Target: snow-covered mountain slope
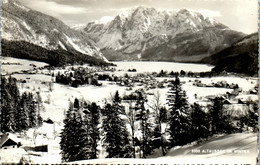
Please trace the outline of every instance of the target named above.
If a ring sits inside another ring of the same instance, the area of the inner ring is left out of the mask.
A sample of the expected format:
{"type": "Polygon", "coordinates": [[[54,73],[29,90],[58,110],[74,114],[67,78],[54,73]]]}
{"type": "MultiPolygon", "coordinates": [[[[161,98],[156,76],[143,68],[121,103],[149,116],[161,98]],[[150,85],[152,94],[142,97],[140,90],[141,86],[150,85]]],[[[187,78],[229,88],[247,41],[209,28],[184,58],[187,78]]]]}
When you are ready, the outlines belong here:
{"type": "Polygon", "coordinates": [[[178,11],[159,11],[153,8],[149,8],[141,6],[123,11],[119,14],[111,21],[105,24],[94,22],[90,22],[85,26],[81,26],[78,30],[83,31],[95,41],[102,50],[106,57],[111,60],[134,59],[153,60],[176,61],[183,61],[182,57],[188,61],[193,56],[204,55],[204,57],[229,45],[241,38],[244,34],[234,31],[217,21],[200,13],[186,9],[182,9],[178,11]]]}
{"type": "Polygon", "coordinates": [[[224,71],[240,73],[245,73],[251,75],[257,74],[258,72],[258,33],[254,33],[249,35],[248,35],[233,44],[229,47],[221,51],[216,53],[209,57],[203,59],[203,62],[215,65],[215,69],[214,67],[213,70],[218,71],[224,71]]]}
{"type": "Polygon", "coordinates": [[[256,164],[257,160],[257,134],[249,133],[237,133],[235,134],[231,134],[218,137],[213,137],[207,141],[200,144],[193,144],[174,148],[168,151],[167,155],[155,158],[141,159],[121,158],[103,159],[98,159],[86,160],[71,162],[71,164],[123,164],[174,164],[235,164],[256,164]]]}
{"type": "Polygon", "coordinates": [[[59,20],[55,18],[30,9],[17,1],[13,0],[5,0],[2,5],[2,15],[1,19],[2,23],[2,39],[9,41],[24,41],[35,45],[40,46],[49,50],[53,50],[62,49],[67,52],[74,51],[103,60],[106,60],[94,42],[81,32],[75,30],[66,25],[59,20]]]}

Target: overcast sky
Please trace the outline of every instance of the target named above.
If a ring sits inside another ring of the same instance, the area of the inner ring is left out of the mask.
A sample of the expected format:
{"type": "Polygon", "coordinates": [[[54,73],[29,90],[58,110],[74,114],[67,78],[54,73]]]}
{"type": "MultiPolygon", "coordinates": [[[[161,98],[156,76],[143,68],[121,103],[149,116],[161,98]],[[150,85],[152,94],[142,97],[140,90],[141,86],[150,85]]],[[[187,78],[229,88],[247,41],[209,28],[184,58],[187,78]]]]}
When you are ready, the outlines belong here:
{"type": "Polygon", "coordinates": [[[33,9],[55,17],[61,20],[65,23],[70,26],[77,24],[85,24],[91,21],[98,20],[103,17],[103,20],[110,18],[115,16],[125,9],[141,5],[149,7],[153,7],[159,10],[174,10],[184,8],[186,8],[202,12],[205,14],[207,14],[216,20],[230,27],[231,29],[239,31],[250,34],[257,31],[257,21],[258,0],[18,0],[25,5],[33,9]]]}

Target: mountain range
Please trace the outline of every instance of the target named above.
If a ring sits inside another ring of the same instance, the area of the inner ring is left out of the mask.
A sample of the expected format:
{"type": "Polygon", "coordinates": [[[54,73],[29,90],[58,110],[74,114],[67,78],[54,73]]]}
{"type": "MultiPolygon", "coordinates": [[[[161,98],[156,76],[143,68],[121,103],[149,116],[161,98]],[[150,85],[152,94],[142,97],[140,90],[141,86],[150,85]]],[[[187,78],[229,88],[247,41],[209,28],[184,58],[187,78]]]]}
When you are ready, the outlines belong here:
{"type": "Polygon", "coordinates": [[[70,27],[65,24],[61,21],[55,18],[31,9],[14,0],[4,0],[2,3],[2,34],[1,47],[3,56],[9,56],[44,61],[52,65],[77,64],[89,63],[95,65],[107,65],[108,61],[127,60],[166,61],[189,62],[205,63],[215,65],[214,71],[227,71],[251,74],[257,74],[258,40],[258,33],[246,35],[240,32],[234,31],[223,24],[213,19],[198,12],[186,9],[182,9],[177,11],[159,11],[153,8],[149,8],[141,6],[125,10],[116,16],[111,21],[104,23],[97,21],[91,22],[85,25],[70,27]]]}
{"type": "Polygon", "coordinates": [[[140,6],[131,9],[125,10],[119,14],[111,21],[107,23],[100,23],[97,21],[92,22],[80,27],[75,27],[78,31],[82,31],[94,41],[108,60],[135,60],[170,61],[194,62],[197,61],[231,45],[231,44],[245,36],[243,33],[232,30],[226,26],[219,22],[198,12],[193,11],[186,9],[182,9],[178,11],[159,11],[153,8],[149,8],[140,6]]]}
{"type": "Polygon", "coordinates": [[[54,64],[53,59],[59,59],[57,66],[60,62],[65,63],[92,62],[104,64],[108,61],[102,54],[99,49],[94,42],[81,32],[73,29],[66,25],[62,22],[55,18],[31,9],[23,5],[15,0],[4,0],[2,4],[2,15],[1,19],[2,23],[2,55],[7,56],[16,56],[24,58],[28,58],[38,60],[42,60],[54,64]]]}

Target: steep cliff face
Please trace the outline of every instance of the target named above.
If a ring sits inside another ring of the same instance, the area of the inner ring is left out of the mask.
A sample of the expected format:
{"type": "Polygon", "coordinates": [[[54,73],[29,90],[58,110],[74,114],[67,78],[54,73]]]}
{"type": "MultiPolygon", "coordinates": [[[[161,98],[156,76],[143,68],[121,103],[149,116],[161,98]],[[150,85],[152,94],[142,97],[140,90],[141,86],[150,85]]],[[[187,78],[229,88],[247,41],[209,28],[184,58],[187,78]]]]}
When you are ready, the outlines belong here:
{"type": "Polygon", "coordinates": [[[23,5],[17,1],[13,0],[5,0],[2,4],[2,15],[1,19],[2,23],[2,38],[6,43],[8,42],[9,44],[15,42],[15,43],[22,42],[22,44],[31,44],[42,47],[42,48],[53,51],[57,50],[61,51],[74,53],[82,55],[86,55],[86,58],[90,56],[94,58],[107,61],[106,59],[102,54],[99,49],[94,42],[81,32],[75,30],[66,25],[62,22],[55,18],[33,10],[23,5]]]}
{"type": "Polygon", "coordinates": [[[93,22],[89,23],[85,26],[77,27],[77,30],[84,32],[92,39],[93,39],[102,50],[103,54],[110,60],[135,60],[139,59],[146,60],[186,61],[197,61],[206,56],[214,52],[231,45],[231,44],[244,36],[244,34],[233,30],[209,17],[205,16],[200,13],[186,9],[182,9],[176,12],[162,11],[158,11],[153,8],[137,7],[123,11],[111,21],[105,24],[93,22]]]}

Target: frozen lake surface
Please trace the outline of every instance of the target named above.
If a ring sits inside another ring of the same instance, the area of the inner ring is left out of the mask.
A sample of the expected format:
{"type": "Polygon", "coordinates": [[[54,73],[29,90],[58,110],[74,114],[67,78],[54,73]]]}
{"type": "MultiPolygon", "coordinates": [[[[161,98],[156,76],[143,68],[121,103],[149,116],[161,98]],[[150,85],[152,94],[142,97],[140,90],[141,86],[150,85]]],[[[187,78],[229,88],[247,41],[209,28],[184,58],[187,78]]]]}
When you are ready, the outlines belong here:
{"type": "Polygon", "coordinates": [[[138,73],[143,72],[158,72],[162,70],[166,71],[171,72],[171,71],[178,72],[182,70],[186,72],[190,71],[195,72],[204,72],[211,71],[211,69],[215,66],[203,64],[186,63],[168,62],[153,62],[149,61],[145,62],[134,61],[132,62],[112,62],[117,65],[117,69],[124,70],[132,69],[134,68],[136,69],[138,73]]]}

